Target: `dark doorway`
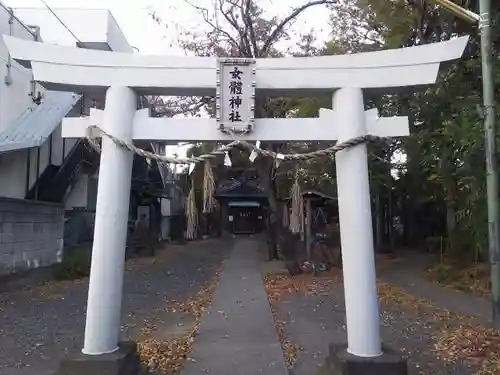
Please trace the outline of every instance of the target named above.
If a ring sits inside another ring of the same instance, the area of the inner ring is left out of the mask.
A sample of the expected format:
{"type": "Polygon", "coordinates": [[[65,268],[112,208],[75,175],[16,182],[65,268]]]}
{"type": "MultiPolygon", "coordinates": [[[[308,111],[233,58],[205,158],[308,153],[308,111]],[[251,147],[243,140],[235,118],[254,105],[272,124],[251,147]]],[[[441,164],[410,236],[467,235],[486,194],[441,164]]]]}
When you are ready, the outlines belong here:
{"type": "Polygon", "coordinates": [[[233,234],[252,234],[256,233],[257,229],[257,213],[255,207],[235,207],[231,209],[231,214],[233,222],[233,234]]]}

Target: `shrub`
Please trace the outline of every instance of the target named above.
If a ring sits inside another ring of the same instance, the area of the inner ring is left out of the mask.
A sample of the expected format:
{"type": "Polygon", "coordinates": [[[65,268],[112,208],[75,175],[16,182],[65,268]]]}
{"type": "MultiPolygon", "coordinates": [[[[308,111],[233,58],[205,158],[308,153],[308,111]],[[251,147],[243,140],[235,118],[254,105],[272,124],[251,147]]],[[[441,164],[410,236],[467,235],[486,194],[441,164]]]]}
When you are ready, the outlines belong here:
{"type": "Polygon", "coordinates": [[[428,270],[429,277],[435,281],[439,283],[449,283],[452,281],[453,275],[453,268],[451,265],[443,264],[438,264],[428,270]]]}
{"type": "Polygon", "coordinates": [[[58,280],[71,280],[78,279],[86,277],[90,275],[91,255],[90,249],[85,247],[77,247],[79,248],[72,249],[67,256],[64,257],[62,262],[54,266],[54,277],[58,280]]]}

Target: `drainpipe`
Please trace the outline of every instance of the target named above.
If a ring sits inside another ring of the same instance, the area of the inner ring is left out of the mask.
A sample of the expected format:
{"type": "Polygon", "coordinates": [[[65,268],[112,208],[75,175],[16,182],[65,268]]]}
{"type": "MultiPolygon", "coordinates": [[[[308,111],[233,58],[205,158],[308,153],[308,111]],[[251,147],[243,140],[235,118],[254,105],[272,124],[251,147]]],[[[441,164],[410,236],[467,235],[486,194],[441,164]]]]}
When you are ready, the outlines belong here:
{"type": "MultiPolygon", "coordinates": [[[[4,78],[5,85],[9,86],[13,83],[12,74],[11,76],[12,62],[12,58],[10,53],[9,51],[6,65],[7,69],[7,70],[6,74],[4,78]]],[[[9,13],[9,35],[12,36],[13,34],[13,25],[15,17],[14,16],[14,12],[12,8],[8,8],[7,10],[9,13]]]]}
{"type": "MultiPolygon", "coordinates": [[[[32,73],[32,78],[30,83],[31,85],[31,93],[30,95],[35,103],[39,104],[41,103],[37,103],[37,99],[39,99],[39,97],[37,93],[37,85],[35,79],[34,81],[34,76],[32,73]]],[[[34,26],[30,25],[28,26],[32,31],[33,39],[36,43],[40,41],[40,27],[38,26],[34,26]]]]}

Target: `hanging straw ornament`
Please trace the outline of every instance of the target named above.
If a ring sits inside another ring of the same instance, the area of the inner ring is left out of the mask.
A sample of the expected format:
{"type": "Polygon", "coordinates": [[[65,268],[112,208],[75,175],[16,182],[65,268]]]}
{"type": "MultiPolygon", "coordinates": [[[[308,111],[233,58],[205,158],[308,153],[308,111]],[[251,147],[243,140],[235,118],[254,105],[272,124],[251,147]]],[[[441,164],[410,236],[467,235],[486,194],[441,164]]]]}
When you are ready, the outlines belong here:
{"type": "Polygon", "coordinates": [[[195,191],[194,184],[192,183],[191,189],[188,195],[185,211],[187,221],[186,238],[189,240],[194,240],[197,236],[198,218],[196,206],[195,191]]]}
{"type": "Polygon", "coordinates": [[[291,212],[289,221],[290,225],[289,228],[291,232],[295,234],[300,233],[303,229],[303,208],[301,192],[300,186],[297,176],[293,185],[290,193],[291,199],[291,212]]]}
{"type": "MultiPolygon", "coordinates": [[[[249,159],[253,164],[254,162],[258,156],[258,153],[254,148],[249,156],[249,159]]],[[[255,145],[256,149],[259,150],[260,150],[261,141],[257,141],[255,145]]]]}
{"type": "Polygon", "coordinates": [[[283,220],[282,223],[284,228],[288,228],[290,225],[290,217],[289,208],[287,203],[286,202],[283,206],[283,212],[282,216],[283,220]]]}
{"type": "Polygon", "coordinates": [[[215,189],[215,181],[211,165],[209,161],[206,161],[204,166],[203,199],[203,213],[212,213],[214,209],[215,205],[214,193],[215,189]]]}
{"type": "Polygon", "coordinates": [[[232,162],[229,154],[226,150],[224,160],[224,166],[229,167],[233,166],[232,165],[232,162]]]}

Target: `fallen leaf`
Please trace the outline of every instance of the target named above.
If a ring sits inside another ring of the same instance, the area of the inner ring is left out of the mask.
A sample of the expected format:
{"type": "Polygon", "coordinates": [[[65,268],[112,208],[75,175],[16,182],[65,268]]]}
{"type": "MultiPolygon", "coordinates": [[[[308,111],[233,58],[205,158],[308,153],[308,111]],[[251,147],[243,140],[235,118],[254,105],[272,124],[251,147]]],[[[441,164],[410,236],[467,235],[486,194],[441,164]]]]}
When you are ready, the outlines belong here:
{"type": "MultiPolygon", "coordinates": [[[[138,343],[138,347],[141,361],[153,370],[160,371],[166,375],[175,375],[179,374],[183,367],[186,360],[196,362],[194,358],[189,357],[199,329],[203,312],[209,307],[222,269],[218,268],[215,277],[194,296],[183,302],[175,301],[167,302],[166,311],[178,311],[191,314],[196,318],[195,322],[187,333],[165,340],[144,339],[138,343]]],[[[140,334],[150,333],[156,328],[146,320],[140,334]]]]}

